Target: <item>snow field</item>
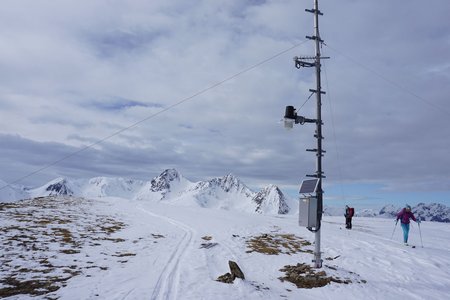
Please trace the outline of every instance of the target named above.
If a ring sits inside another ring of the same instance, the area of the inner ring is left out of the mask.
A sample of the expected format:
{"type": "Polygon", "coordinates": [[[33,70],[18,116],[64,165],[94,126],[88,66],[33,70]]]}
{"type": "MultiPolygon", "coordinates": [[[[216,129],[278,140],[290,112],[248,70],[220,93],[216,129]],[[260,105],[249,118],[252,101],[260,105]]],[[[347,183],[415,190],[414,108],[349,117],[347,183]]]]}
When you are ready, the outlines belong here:
{"type": "MultiPolygon", "coordinates": [[[[403,246],[401,228],[397,225],[393,239],[390,239],[395,224],[394,220],[373,218],[353,218],[353,230],[345,230],[344,217],[324,217],[321,231],[324,271],[330,276],[350,279],[353,283],[347,284],[332,283],[321,288],[299,289],[292,283],[278,280],[285,274],[279,270],[285,266],[300,263],[312,264],[312,253],[303,253],[270,255],[250,251],[247,240],[263,234],[272,235],[291,234],[314,243],[314,233],[297,226],[297,215],[262,215],[178,205],[106,197],[89,200],[88,206],[81,206],[77,214],[93,221],[100,215],[124,224],[123,228],[106,237],[99,231],[97,236],[91,236],[92,242],[79,249],[80,253],[68,254],[52,251],[62,245],[55,243],[50,245],[48,252],[52,254],[54,265],[67,265],[78,264],[80,273],[68,280],[67,285],[47,295],[67,299],[263,299],[446,299],[450,291],[450,225],[445,223],[423,222],[421,228],[424,248],[421,247],[419,229],[415,223],[411,224],[410,243],[417,246],[414,248],[403,246]],[[237,262],[245,275],[245,280],[236,279],[232,285],[215,281],[217,277],[229,272],[228,260],[237,262]],[[88,269],[88,261],[97,267],[88,269]]],[[[6,299],[29,299],[27,295],[18,295],[6,299]]],[[[12,226],[3,218],[0,222],[3,226],[12,226]]],[[[313,243],[302,250],[314,250],[313,243]]],[[[73,232],[78,232],[76,227],[67,227],[73,232]]],[[[55,274],[62,269],[55,268],[55,274]]]]}

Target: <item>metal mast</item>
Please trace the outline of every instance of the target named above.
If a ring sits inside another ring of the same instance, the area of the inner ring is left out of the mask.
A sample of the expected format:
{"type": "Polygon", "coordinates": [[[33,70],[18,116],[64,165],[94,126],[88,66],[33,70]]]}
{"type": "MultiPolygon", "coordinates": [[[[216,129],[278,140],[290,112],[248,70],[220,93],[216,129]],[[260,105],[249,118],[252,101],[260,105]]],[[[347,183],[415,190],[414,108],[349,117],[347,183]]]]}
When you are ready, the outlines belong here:
{"type": "MultiPolygon", "coordinates": [[[[322,134],[322,124],[323,126],[321,110],[322,104],[321,96],[326,93],[322,91],[321,82],[321,59],[327,59],[330,57],[321,57],[321,45],[324,41],[320,38],[319,27],[319,16],[323,15],[320,11],[318,5],[318,0],[314,0],[314,8],[304,10],[314,15],[314,35],[305,37],[315,42],[315,56],[294,57],[295,66],[299,69],[302,67],[314,67],[316,75],[316,88],[308,90],[316,95],[317,108],[316,119],[308,119],[297,114],[292,106],[286,108],[285,120],[291,120],[301,124],[308,123],[315,123],[316,125],[315,135],[314,136],[317,140],[317,147],[314,149],[307,149],[307,151],[316,152],[316,172],[312,175],[305,175],[308,177],[313,177],[318,179],[318,184],[315,193],[315,197],[317,200],[317,218],[314,228],[310,227],[307,227],[310,231],[315,232],[315,244],[314,259],[313,261],[316,268],[322,268],[322,262],[320,248],[320,234],[323,205],[323,198],[322,179],[325,178],[322,168],[322,158],[325,152],[322,148],[322,142],[324,138],[322,134]]],[[[292,128],[291,124],[288,128],[292,128]]]]}
{"type": "Polygon", "coordinates": [[[323,40],[320,39],[319,26],[319,15],[323,14],[319,11],[318,0],[314,0],[314,7],[313,11],[308,11],[314,14],[314,23],[315,35],[309,38],[315,41],[315,53],[316,51],[315,60],[316,82],[316,90],[314,91],[316,95],[317,105],[316,137],[317,139],[317,156],[316,175],[319,180],[318,186],[316,191],[316,195],[318,203],[318,228],[315,233],[315,243],[314,262],[316,268],[321,268],[322,264],[320,248],[320,228],[323,206],[323,199],[322,180],[323,176],[322,165],[322,159],[323,155],[322,142],[323,138],[322,133],[322,123],[321,108],[322,104],[321,99],[322,92],[321,87],[321,56],[320,47],[323,40]]]}

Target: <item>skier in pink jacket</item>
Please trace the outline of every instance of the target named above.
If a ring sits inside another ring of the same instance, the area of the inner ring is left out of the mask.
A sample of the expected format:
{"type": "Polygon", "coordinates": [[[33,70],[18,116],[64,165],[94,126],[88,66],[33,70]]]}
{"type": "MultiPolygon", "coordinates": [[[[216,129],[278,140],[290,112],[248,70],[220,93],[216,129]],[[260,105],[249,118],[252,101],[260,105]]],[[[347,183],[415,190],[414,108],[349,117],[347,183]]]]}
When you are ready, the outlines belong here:
{"type": "Polygon", "coordinates": [[[420,223],[420,220],[417,220],[411,210],[411,206],[407,205],[397,214],[397,223],[400,218],[401,222],[401,226],[403,231],[404,244],[407,245],[409,233],[410,223],[410,219],[412,219],[418,223],[420,223]]]}

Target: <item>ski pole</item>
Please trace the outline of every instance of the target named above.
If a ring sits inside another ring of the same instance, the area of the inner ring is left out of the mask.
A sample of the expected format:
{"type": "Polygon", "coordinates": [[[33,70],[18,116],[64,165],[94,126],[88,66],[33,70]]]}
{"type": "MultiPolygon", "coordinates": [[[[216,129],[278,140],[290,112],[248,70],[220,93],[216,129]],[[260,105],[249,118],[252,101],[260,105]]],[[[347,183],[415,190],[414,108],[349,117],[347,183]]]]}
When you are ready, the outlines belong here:
{"type": "Polygon", "coordinates": [[[394,229],[392,233],[392,235],[390,239],[392,240],[392,239],[394,235],[395,231],[398,221],[398,219],[397,219],[395,224],[394,229]]]}
{"type": "Polygon", "coordinates": [[[419,231],[421,243],[422,249],[423,247],[422,235],[421,232],[420,221],[419,220],[418,225],[419,231]]]}

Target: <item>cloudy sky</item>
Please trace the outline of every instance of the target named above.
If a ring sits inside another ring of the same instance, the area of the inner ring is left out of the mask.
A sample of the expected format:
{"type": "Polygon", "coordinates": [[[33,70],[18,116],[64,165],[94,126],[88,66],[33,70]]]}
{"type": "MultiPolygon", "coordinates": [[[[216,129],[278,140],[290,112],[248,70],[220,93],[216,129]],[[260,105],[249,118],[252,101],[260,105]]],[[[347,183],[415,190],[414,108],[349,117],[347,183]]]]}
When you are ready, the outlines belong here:
{"type": "MultiPolygon", "coordinates": [[[[304,37],[313,34],[313,16],[303,10],[312,8],[313,0],[184,1],[174,0],[99,0],[95,1],[3,0],[0,14],[0,180],[28,186],[40,185],[58,176],[81,178],[100,176],[120,176],[148,180],[170,167],[176,168],[192,182],[233,173],[254,189],[273,182],[288,192],[295,191],[305,175],[315,172],[315,155],[303,150],[314,147],[314,126],[304,125],[287,132],[280,123],[286,104],[301,108],[299,114],[313,118],[315,114],[315,97],[306,102],[315,83],[313,69],[296,70],[292,57],[314,54],[314,45],[304,37]]],[[[327,151],[322,164],[327,177],[324,184],[327,201],[390,201],[450,201],[450,107],[448,103],[450,92],[450,2],[446,0],[419,1],[365,0],[321,0],[320,8],[324,15],[321,19],[322,55],[332,57],[323,64],[322,85],[327,94],[323,97],[324,147],[327,151]]]]}

